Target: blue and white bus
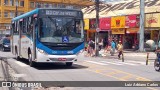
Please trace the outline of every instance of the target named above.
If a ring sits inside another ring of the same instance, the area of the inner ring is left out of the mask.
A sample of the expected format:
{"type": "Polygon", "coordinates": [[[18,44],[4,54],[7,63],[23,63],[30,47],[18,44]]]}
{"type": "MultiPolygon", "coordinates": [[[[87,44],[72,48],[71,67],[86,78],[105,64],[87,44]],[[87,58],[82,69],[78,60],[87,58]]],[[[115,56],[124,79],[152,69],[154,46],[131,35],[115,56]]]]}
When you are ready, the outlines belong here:
{"type": "Polygon", "coordinates": [[[41,9],[39,8],[19,16],[12,19],[11,26],[12,26],[11,31],[11,52],[15,55],[17,60],[21,58],[25,58],[29,60],[29,66],[33,66],[37,63],[48,63],[61,62],[66,63],[67,66],[72,66],[73,62],[78,60],[77,59],[77,55],[84,47],[84,30],[83,15],[82,11],[78,10],[62,9],[41,9]]]}

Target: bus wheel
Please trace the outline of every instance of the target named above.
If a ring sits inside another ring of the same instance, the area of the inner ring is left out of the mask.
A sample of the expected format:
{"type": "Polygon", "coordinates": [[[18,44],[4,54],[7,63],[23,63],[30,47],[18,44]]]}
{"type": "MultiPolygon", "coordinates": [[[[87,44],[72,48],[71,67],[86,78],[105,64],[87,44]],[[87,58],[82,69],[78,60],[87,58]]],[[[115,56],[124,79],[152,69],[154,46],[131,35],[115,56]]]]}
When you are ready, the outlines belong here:
{"type": "Polygon", "coordinates": [[[73,62],[66,62],[66,66],[72,66],[73,62]]]}
{"type": "Polygon", "coordinates": [[[29,64],[32,68],[33,67],[35,66],[35,63],[32,59],[32,55],[31,52],[28,56],[29,64]]]}
{"type": "Polygon", "coordinates": [[[160,62],[157,61],[159,60],[155,60],[154,63],[154,67],[156,71],[160,71],[160,62]]]}

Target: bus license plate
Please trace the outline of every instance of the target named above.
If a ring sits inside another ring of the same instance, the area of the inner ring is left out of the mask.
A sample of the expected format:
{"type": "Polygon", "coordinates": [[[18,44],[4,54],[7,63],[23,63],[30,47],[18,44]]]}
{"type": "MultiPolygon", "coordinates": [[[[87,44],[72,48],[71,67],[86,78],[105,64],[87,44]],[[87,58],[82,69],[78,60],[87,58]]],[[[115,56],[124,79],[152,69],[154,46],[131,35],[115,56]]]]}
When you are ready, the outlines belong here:
{"type": "Polygon", "coordinates": [[[58,58],[58,61],[66,61],[66,58],[58,58]]]}

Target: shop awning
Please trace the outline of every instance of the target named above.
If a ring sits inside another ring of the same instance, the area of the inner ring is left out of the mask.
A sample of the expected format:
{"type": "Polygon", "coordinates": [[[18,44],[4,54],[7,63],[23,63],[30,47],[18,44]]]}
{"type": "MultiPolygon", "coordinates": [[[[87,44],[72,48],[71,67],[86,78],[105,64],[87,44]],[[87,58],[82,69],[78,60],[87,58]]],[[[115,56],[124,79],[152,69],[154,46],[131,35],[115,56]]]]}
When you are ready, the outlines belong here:
{"type": "MultiPolygon", "coordinates": [[[[99,14],[100,17],[109,17],[127,15],[136,14],[140,14],[140,0],[126,0],[126,2],[117,2],[116,4],[112,3],[114,4],[110,3],[112,4],[105,3],[107,4],[100,4],[100,8],[101,6],[99,14]]],[[[145,0],[145,13],[160,12],[160,0],[145,0]]],[[[96,17],[95,6],[93,5],[94,6],[90,6],[83,9],[82,10],[84,13],[84,18],[94,18],[96,17]]]]}
{"type": "Polygon", "coordinates": [[[139,29],[140,28],[128,28],[126,31],[126,33],[129,33],[127,34],[132,33],[138,33],[139,29]]]}

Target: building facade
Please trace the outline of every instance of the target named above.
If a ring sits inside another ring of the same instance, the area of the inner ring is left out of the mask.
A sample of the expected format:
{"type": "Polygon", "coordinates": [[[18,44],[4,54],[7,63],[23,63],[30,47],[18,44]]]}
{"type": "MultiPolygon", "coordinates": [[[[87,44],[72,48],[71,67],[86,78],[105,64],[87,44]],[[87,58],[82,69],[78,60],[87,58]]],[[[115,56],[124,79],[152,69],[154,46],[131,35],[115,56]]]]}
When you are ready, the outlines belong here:
{"type": "Polygon", "coordinates": [[[84,0],[86,1],[81,2],[81,0],[0,0],[0,37],[6,34],[9,34],[10,32],[10,27],[11,19],[15,17],[16,13],[17,10],[17,16],[18,15],[20,15],[27,12],[32,10],[36,8],[61,8],[80,9],[85,6],[93,5],[95,3],[88,0],[84,0]],[[17,9],[16,8],[17,6],[17,9]]]}

